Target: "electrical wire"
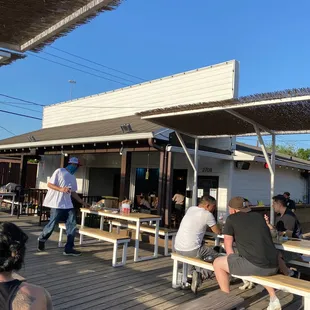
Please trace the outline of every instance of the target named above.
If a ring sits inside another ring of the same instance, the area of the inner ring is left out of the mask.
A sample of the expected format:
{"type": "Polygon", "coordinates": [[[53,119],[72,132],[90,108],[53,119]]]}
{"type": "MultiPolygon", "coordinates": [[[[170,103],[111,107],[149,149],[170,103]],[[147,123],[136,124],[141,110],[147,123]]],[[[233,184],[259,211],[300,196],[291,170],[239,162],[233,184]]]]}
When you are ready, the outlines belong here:
{"type": "Polygon", "coordinates": [[[4,94],[1,94],[0,92],[0,96],[5,97],[7,98],[16,100],[21,101],[21,102],[30,104],[39,106],[44,107],[44,105],[40,104],[30,101],[18,98],[4,94]]]}
{"type": "Polygon", "coordinates": [[[101,70],[96,69],[71,60],[66,58],[62,57],[46,52],[41,52],[43,53],[56,58],[69,62],[74,64],[88,69],[93,70],[100,73],[116,78],[121,79],[127,82],[133,83],[137,83],[136,82],[131,80],[120,77],[103,71],[101,70]]]}
{"type": "Polygon", "coordinates": [[[68,68],[84,73],[85,73],[92,76],[96,77],[113,82],[126,86],[128,86],[130,85],[117,81],[104,77],[101,76],[96,74],[91,73],[87,71],[83,70],[70,66],[54,61],[37,55],[27,52],[26,54],[52,63],[68,68]]]}
{"type": "Polygon", "coordinates": [[[145,79],[135,76],[119,70],[117,70],[111,67],[109,67],[100,63],[98,63],[94,61],[88,59],[77,55],[63,50],[52,46],[49,46],[49,48],[56,50],[71,56],[88,62],[105,68],[122,74],[130,77],[135,78],[142,81],[146,81],[145,79]]]}
{"type": "Polygon", "coordinates": [[[15,135],[13,132],[2,126],[0,126],[0,128],[13,135],[14,137],[15,135]]]}
{"type": "Polygon", "coordinates": [[[0,112],[13,115],[18,116],[29,118],[37,120],[42,120],[42,118],[40,118],[36,117],[23,114],[13,112],[0,109],[0,112]]]}
{"type": "Polygon", "coordinates": [[[26,110],[38,113],[42,114],[41,113],[43,112],[36,110],[32,109],[19,106],[19,104],[4,102],[0,101],[0,104],[8,106],[14,106],[19,108],[20,109],[26,110]]]}

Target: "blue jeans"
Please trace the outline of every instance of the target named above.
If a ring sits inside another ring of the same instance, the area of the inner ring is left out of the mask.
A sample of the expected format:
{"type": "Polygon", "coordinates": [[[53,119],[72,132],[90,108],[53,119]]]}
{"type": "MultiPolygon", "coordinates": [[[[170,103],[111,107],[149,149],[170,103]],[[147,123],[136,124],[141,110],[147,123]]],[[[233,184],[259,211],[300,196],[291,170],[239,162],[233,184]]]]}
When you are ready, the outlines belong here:
{"type": "Polygon", "coordinates": [[[51,208],[51,214],[49,222],[44,228],[40,236],[39,237],[39,241],[46,242],[52,234],[56,225],[63,220],[66,224],[67,242],[65,246],[65,251],[69,250],[69,251],[73,249],[74,245],[75,232],[76,228],[76,214],[74,209],[61,209],[51,208]]]}

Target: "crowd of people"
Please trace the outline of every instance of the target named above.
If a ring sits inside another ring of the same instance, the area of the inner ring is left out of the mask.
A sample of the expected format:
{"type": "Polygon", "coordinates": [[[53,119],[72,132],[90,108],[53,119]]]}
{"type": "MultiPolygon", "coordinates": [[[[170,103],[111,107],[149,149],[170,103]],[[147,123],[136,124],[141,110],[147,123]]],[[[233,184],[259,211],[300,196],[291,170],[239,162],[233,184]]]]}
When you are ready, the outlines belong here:
{"type": "MultiPolygon", "coordinates": [[[[280,273],[289,276],[295,276],[295,272],[286,266],[286,262],[294,258],[293,256],[298,254],[283,252],[276,249],[272,237],[287,236],[298,238],[302,237],[300,224],[294,212],[296,207],[289,199],[289,192],[284,195],[273,196],[273,207],[276,214],[275,225],[271,225],[267,215],[263,216],[257,212],[252,211],[248,200],[242,197],[233,197],[229,203],[229,215],[226,220],[223,228],[218,225],[213,214],[216,207],[216,200],[210,196],[203,196],[198,206],[194,206],[189,208],[182,220],[175,241],[175,249],[177,253],[190,257],[198,257],[203,260],[213,263],[215,276],[222,292],[230,293],[230,275],[243,276],[268,276],[280,273]],[[221,251],[219,247],[208,247],[204,241],[205,232],[209,229],[216,234],[224,234],[224,247],[225,251],[221,251]]],[[[211,276],[206,271],[193,268],[187,282],[191,285],[192,292],[196,293],[198,288],[205,279],[211,276]]],[[[281,306],[273,288],[265,287],[270,297],[269,310],[280,310],[281,306]]]]}

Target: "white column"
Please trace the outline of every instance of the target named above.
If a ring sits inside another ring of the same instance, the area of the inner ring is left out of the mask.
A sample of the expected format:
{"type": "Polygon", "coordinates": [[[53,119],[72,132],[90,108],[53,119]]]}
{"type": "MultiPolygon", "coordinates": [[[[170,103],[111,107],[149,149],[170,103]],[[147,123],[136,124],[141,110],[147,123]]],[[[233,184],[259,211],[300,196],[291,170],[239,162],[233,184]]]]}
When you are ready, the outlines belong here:
{"type": "Polygon", "coordinates": [[[192,205],[196,205],[197,204],[198,188],[198,157],[199,143],[199,139],[197,138],[195,138],[195,146],[194,163],[195,168],[194,171],[194,179],[193,186],[192,201],[192,205]]]}
{"type": "Polygon", "coordinates": [[[275,193],[275,161],[276,143],[276,138],[274,134],[272,136],[272,148],[271,165],[271,169],[270,174],[271,180],[270,178],[271,183],[270,192],[271,199],[270,200],[270,222],[273,226],[274,224],[274,211],[272,207],[272,203],[273,203],[272,197],[274,197],[275,193]]]}

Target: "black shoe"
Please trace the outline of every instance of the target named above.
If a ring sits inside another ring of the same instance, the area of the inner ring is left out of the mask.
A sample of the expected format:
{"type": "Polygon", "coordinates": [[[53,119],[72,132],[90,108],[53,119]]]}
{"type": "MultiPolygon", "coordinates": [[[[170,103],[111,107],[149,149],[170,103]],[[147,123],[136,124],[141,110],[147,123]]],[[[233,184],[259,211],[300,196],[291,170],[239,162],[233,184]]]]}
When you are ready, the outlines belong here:
{"type": "Polygon", "coordinates": [[[45,242],[38,240],[38,245],[37,250],[40,251],[45,251],[45,242]]]}
{"type": "Polygon", "coordinates": [[[72,249],[70,250],[65,250],[63,253],[63,255],[70,256],[80,256],[82,253],[79,251],[72,249]]]}

